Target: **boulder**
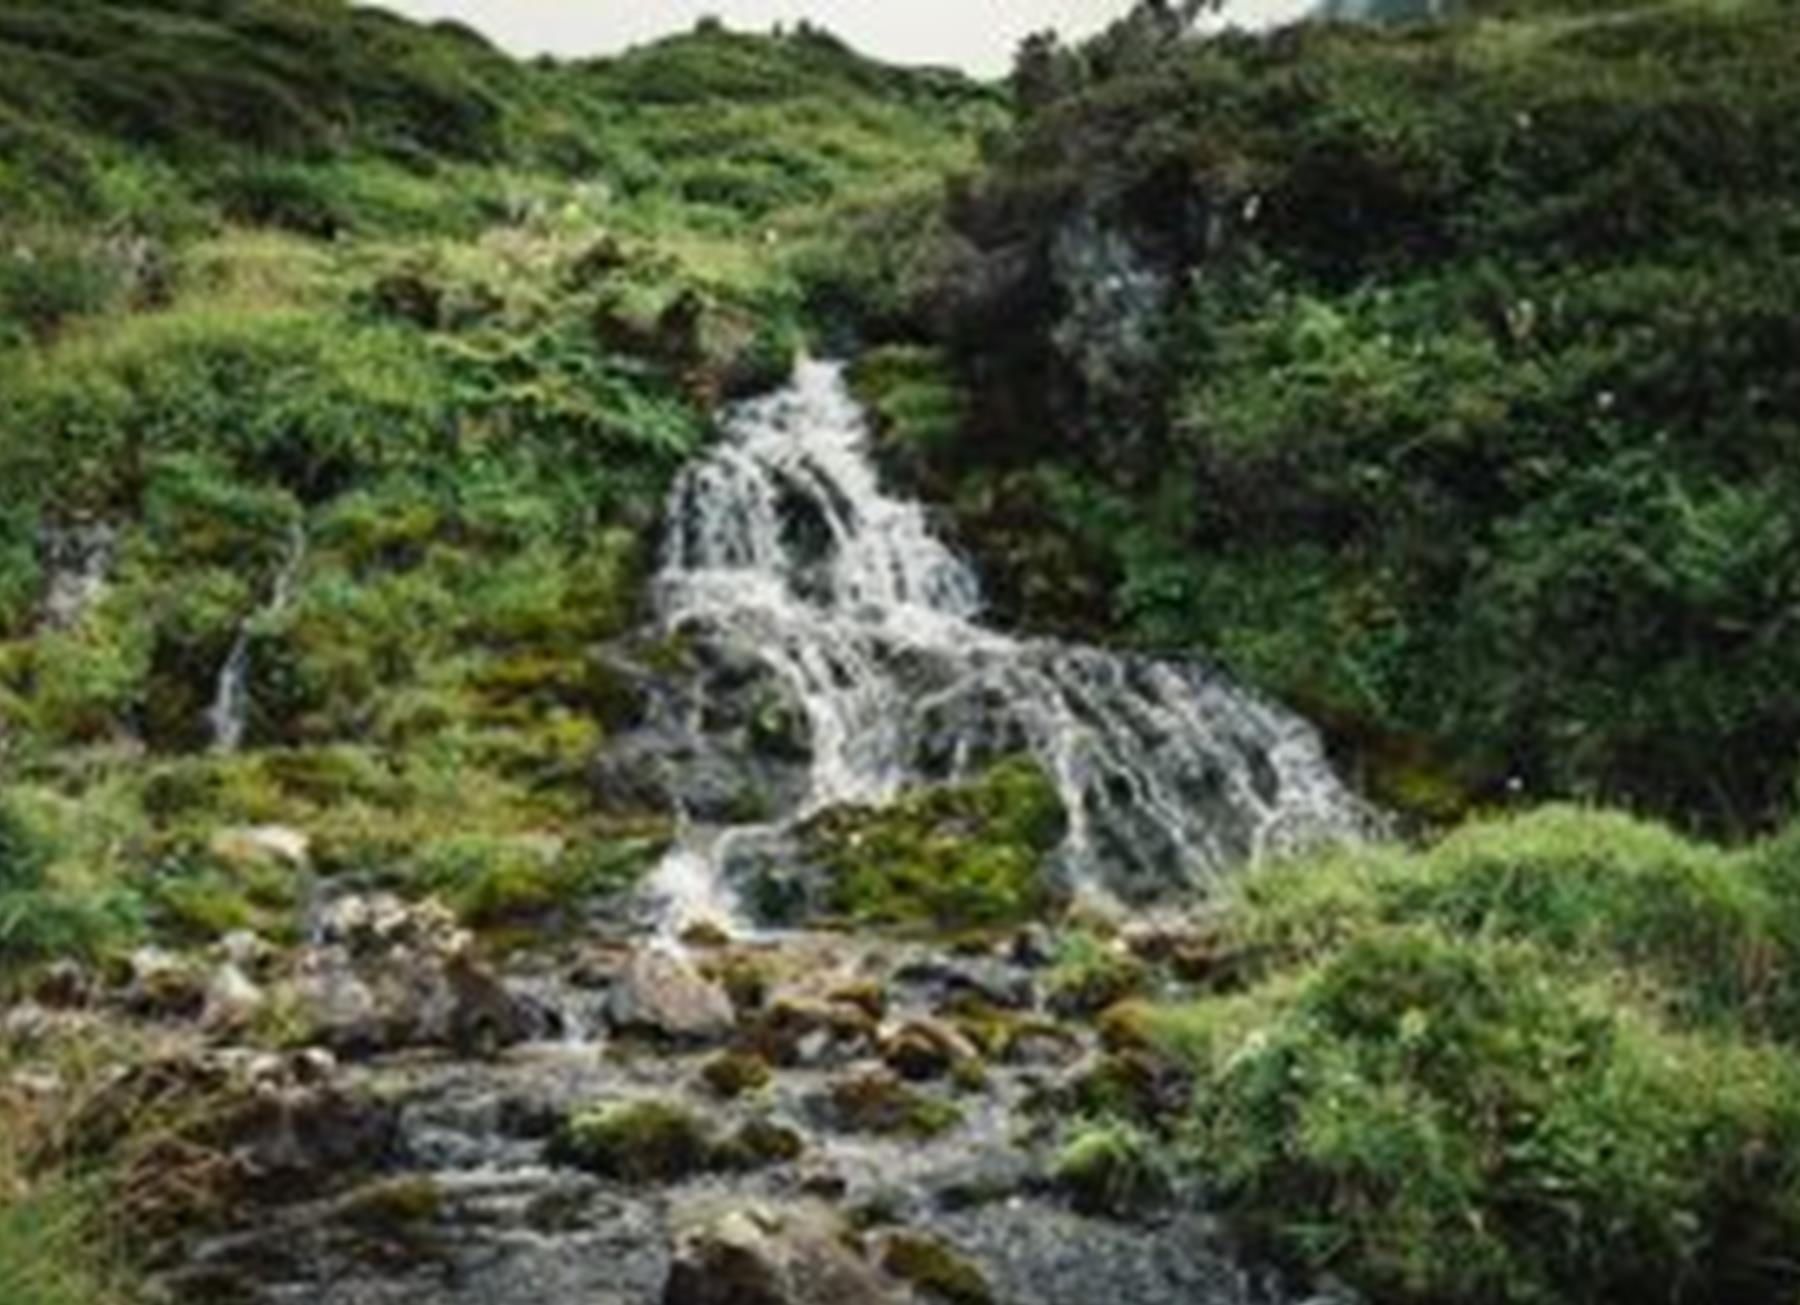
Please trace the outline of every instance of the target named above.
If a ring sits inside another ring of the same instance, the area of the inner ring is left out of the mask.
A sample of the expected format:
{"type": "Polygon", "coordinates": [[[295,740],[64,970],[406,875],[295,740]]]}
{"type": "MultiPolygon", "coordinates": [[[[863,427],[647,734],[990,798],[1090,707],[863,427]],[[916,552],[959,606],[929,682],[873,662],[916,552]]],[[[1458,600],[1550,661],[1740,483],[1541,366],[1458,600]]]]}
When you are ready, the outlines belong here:
{"type": "Polygon", "coordinates": [[[286,826],[269,825],[220,829],[212,837],[208,846],[212,854],[222,860],[240,866],[279,865],[294,869],[305,869],[310,861],[311,839],[306,833],[286,826]]]}
{"type": "Polygon", "coordinates": [[[652,944],[635,951],[616,980],[609,997],[608,1018],[618,1031],[645,1034],[671,1042],[704,1044],[722,1041],[731,1036],[737,1022],[734,1007],[723,987],[704,978],[681,953],[665,945],[652,944]]]}
{"type": "Polygon", "coordinates": [[[881,1058],[903,1078],[917,1081],[941,1077],[949,1073],[955,1066],[979,1062],[979,1053],[971,1041],[953,1026],[942,1020],[927,1017],[909,1020],[885,1033],[880,1044],[881,1058]]]}
{"type": "Polygon", "coordinates": [[[662,1299],[663,1305],[895,1305],[905,1297],[854,1249],[836,1219],[819,1207],[743,1205],[678,1215],[675,1251],[662,1299]]]}
{"type": "Polygon", "coordinates": [[[237,1033],[249,1028],[268,1005],[267,995],[235,963],[227,962],[216,970],[207,984],[201,1020],[205,1028],[214,1033],[237,1033]]]}
{"type": "Polygon", "coordinates": [[[147,946],[135,950],[127,960],[123,998],[127,1007],[134,1012],[152,1018],[188,1018],[199,1014],[204,1007],[207,983],[200,969],[185,958],[159,948],[147,946]]]}

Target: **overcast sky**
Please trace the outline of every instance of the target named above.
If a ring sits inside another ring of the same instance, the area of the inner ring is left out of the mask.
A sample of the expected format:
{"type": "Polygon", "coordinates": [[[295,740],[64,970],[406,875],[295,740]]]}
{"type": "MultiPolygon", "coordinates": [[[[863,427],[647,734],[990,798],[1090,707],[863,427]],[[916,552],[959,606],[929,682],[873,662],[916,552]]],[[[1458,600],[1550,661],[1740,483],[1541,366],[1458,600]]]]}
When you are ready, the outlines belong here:
{"type": "MultiPolygon", "coordinates": [[[[1091,33],[1128,8],[1128,0],[376,0],[385,7],[420,18],[453,17],[473,26],[516,53],[579,56],[606,53],[692,26],[701,15],[716,14],[733,27],[756,30],[805,18],[832,30],[862,50],[894,62],[956,64],[988,76],[1004,71],[1019,40],[1032,32],[1052,27],[1071,37],[1091,33]]],[[[1294,17],[1309,7],[1312,0],[1229,0],[1226,17],[1247,26],[1294,17]]]]}

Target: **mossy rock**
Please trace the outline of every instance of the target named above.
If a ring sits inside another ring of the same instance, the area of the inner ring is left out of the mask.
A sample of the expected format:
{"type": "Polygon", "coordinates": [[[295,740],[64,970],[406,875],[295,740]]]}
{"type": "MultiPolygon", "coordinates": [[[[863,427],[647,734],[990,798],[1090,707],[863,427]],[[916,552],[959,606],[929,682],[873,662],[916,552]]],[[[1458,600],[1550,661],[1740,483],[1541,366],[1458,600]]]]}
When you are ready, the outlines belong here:
{"type": "Polygon", "coordinates": [[[771,1119],[753,1118],[744,1123],[714,1149],[712,1167],[729,1170],[750,1171],[790,1163],[800,1158],[806,1151],[805,1137],[796,1129],[771,1119]]]}
{"type": "Polygon", "coordinates": [[[428,1175],[406,1175],[374,1182],[349,1194],[338,1207],[339,1222],[373,1233],[389,1236],[415,1229],[436,1219],[444,1207],[444,1192],[435,1179],[428,1175]]]}
{"type": "Polygon", "coordinates": [[[550,1144],[549,1157],[553,1162],[579,1168],[603,1177],[638,1185],[678,1181],[710,1168],[716,1156],[711,1128],[687,1110],[663,1102],[641,1101],[606,1106],[580,1113],[567,1120],[550,1144]]]}
{"type": "Polygon", "coordinates": [[[760,1090],[772,1081],[772,1071],[767,1061],[757,1054],[740,1051],[726,1051],[710,1059],[701,1070],[701,1077],[709,1088],[722,1098],[731,1099],[760,1090]]]}
{"type": "Polygon", "coordinates": [[[954,1103],[911,1089],[897,1076],[884,1069],[871,1069],[837,1081],[829,1090],[830,1111],[837,1124],[846,1131],[908,1136],[922,1140],[935,1138],[957,1127],[962,1121],[962,1112],[954,1103]]]}
{"type": "Polygon", "coordinates": [[[816,817],[802,832],[804,859],[823,867],[825,883],[814,909],[869,924],[946,932],[997,928],[1037,918],[1049,911],[1055,900],[1047,863],[1066,831],[1066,817],[1053,784],[1033,762],[1019,758],[999,763],[972,783],[924,790],[881,808],[839,808],[816,817]]]}
{"type": "Polygon", "coordinates": [[[1152,976],[1149,966],[1120,945],[1083,931],[1068,934],[1059,948],[1057,958],[1045,981],[1050,1007],[1064,1014],[1094,1014],[1138,995],[1148,987],[1152,976]]]}
{"type": "Polygon", "coordinates": [[[953,1305],[995,1305],[997,1298],[980,1268],[965,1256],[937,1238],[904,1230],[887,1238],[881,1262],[887,1272],[911,1284],[927,1298],[953,1305]]]}

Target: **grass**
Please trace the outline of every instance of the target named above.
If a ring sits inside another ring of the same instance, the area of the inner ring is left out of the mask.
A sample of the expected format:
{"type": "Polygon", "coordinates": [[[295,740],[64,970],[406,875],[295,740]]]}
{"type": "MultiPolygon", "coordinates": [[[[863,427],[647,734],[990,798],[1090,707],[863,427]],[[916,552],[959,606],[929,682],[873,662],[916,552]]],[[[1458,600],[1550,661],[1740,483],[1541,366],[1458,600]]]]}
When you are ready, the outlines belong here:
{"type": "Polygon", "coordinates": [[[1432,1302],[1781,1299],[1800,1279],[1787,1251],[1800,1227],[1800,1055],[1788,976],[1800,958],[1793,911],[1791,838],[1727,852],[1615,814],[1562,808],[1469,827],[1427,850],[1364,848],[1252,875],[1220,921],[1222,954],[1242,962],[1231,992],[1152,1010],[1142,1018],[1152,1042],[1196,1076],[1192,1112],[1179,1126],[1184,1164],[1256,1243],[1316,1272],[1336,1273],[1380,1300],[1432,1302]]]}

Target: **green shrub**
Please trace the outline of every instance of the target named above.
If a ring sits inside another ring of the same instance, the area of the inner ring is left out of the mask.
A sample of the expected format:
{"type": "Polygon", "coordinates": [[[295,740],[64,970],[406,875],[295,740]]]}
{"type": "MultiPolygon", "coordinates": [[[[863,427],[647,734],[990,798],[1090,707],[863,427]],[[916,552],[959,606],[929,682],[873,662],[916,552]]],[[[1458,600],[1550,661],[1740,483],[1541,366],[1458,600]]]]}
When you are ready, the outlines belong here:
{"type": "Polygon", "coordinates": [[[40,340],[47,339],[72,318],[100,313],[114,302],[121,288],[118,269],[99,245],[88,241],[57,239],[22,242],[0,251],[0,333],[11,325],[40,340]]]}
{"type": "Polygon", "coordinates": [[[1793,864],[1784,839],[1749,852],[1728,852],[1617,813],[1553,806],[1518,817],[1466,826],[1424,853],[1392,848],[1356,849],[1255,874],[1242,886],[1242,904],[1225,923],[1226,946],[1270,968],[1299,963],[1368,930],[1397,925],[1427,924],[1466,938],[1515,940],[1540,947],[1565,969],[1600,977],[1625,974],[1644,997],[1681,1021],[1800,1038],[1800,995],[1793,982],[1800,956],[1787,887],[1793,864]]]}
{"type": "Polygon", "coordinates": [[[1425,1302],[1777,1299],[1794,1284],[1782,1251],[1800,1232],[1800,1067],[1791,1055],[1716,1036],[1670,1033],[1605,991],[1563,979],[1552,954],[1524,944],[1455,939],[1434,928],[1369,931],[1295,976],[1243,998],[1207,1003],[1166,1018],[1164,1037],[1199,1073],[1192,1126],[1193,1163],[1245,1229],[1313,1271],[1334,1271],[1381,1300],[1425,1302]]]}

